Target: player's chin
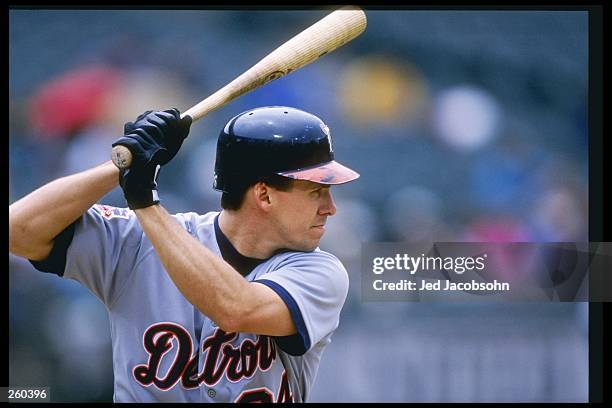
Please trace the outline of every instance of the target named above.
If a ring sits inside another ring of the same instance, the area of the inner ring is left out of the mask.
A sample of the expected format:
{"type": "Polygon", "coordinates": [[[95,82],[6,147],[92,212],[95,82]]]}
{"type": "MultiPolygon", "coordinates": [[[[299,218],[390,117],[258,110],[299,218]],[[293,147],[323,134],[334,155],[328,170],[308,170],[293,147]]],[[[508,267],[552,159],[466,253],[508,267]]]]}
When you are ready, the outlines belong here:
{"type": "Polygon", "coordinates": [[[300,241],[302,242],[297,243],[294,245],[294,249],[299,251],[310,252],[314,250],[319,246],[320,238],[319,236],[312,236],[312,235],[304,239],[300,241]]]}
{"type": "Polygon", "coordinates": [[[308,235],[312,240],[316,240],[316,244],[318,245],[318,243],[325,233],[325,226],[319,226],[315,227],[311,227],[309,231],[309,235],[308,235]]]}
{"type": "Polygon", "coordinates": [[[315,250],[318,246],[319,245],[319,241],[315,242],[317,243],[313,243],[305,246],[304,247],[303,251],[307,252],[311,252],[315,250]]]}
{"type": "Polygon", "coordinates": [[[313,228],[309,231],[308,238],[304,243],[304,247],[309,248],[304,250],[310,250],[311,251],[317,248],[321,239],[324,234],[324,228],[313,228]]]}

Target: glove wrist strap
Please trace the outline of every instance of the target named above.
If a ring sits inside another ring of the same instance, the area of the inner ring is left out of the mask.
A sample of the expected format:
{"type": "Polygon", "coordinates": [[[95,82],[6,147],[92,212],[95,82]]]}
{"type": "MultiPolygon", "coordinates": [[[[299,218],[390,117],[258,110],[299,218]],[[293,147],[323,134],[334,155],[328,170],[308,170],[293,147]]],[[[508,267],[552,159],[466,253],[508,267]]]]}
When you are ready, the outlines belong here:
{"type": "Polygon", "coordinates": [[[129,208],[133,210],[138,209],[145,208],[150,206],[159,204],[160,200],[159,199],[157,190],[153,189],[153,190],[147,189],[149,190],[136,191],[130,192],[129,197],[126,193],[126,200],[129,208]]]}
{"type": "Polygon", "coordinates": [[[120,173],[120,183],[123,188],[125,197],[129,208],[133,210],[147,207],[158,204],[160,202],[157,189],[156,179],[158,175],[160,166],[156,166],[155,172],[151,175],[149,179],[145,178],[139,180],[137,176],[133,174],[130,174],[130,169],[124,170],[120,173]]]}

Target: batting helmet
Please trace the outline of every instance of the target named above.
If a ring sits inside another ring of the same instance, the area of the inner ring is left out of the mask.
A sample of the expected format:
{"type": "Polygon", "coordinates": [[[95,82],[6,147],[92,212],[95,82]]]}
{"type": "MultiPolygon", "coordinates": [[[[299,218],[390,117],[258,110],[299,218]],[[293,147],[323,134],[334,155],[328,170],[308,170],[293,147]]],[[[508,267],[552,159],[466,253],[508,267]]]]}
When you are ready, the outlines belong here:
{"type": "Polygon", "coordinates": [[[359,178],[359,174],[335,161],[329,129],[321,119],[314,115],[295,108],[280,106],[268,106],[245,111],[230,119],[221,132],[218,138],[213,189],[230,193],[263,177],[275,174],[293,179],[306,180],[328,185],[343,184],[359,178]]]}

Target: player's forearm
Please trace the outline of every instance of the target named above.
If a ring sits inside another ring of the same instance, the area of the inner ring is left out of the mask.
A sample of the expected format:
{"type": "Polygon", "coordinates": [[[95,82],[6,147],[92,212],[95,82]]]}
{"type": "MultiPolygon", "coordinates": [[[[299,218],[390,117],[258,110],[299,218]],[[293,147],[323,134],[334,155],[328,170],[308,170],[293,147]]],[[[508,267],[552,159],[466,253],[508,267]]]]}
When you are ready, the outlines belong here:
{"type": "Polygon", "coordinates": [[[17,255],[36,260],[45,259],[52,248],[53,240],[60,232],[77,219],[102,197],[117,186],[119,170],[109,161],[101,165],[79,173],[57,179],[41,187],[9,206],[9,251],[17,255]]]}
{"type": "Polygon", "coordinates": [[[156,205],[135,211],[146,235],[152,243],[166,270],[177,287],[188,301],[213,320],[224,330],[231,331],[236,327],[238,318],[248,314],[249,298],[248,282],[227,263],[201,244],[181,227],[167,212],[163,207],[156,205]]]}

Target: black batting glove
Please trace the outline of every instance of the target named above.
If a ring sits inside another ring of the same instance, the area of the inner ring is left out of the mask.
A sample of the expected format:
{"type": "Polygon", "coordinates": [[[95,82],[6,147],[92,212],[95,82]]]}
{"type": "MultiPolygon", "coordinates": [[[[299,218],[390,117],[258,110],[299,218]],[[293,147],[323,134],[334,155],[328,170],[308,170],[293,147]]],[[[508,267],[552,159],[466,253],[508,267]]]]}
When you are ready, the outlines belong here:
{"type": "Polygon", "coordinates": [[[133,165],[128,169],[120,171],[119,182],[122,189],[129,208],[133,210],[147,207],[158,204],[160,202],[157,189],[157,179],[161,165],[150,162],[144,168],[134,167],[133,165]]]}
{"type": "Polygon", "coordinates": [[[188,133],[192,121],[189,115],[182,120],[177,109],[153,112],[149,111],[143,113],[133,122],[126,123],[124,127],[124,136],[119,139],[111,146],[122,145],[128,148],[132,155],[132,163],[129,169],[120,171],[120,183],[129,207],[133,209],[144,208],[159,203],[156,180],[159,174],[160,166],[166,164],[176,155],[188,133]]]}
{"type": "Polygon", "coordinates": [[[128,148],[132,155],[132,163],[138,166],[153,161],[157,164],[163,165],[169,162],[178,152],[189,131],[192,121],[191,117],[180,118],[180,112],[174,108],[163,111],[146,111],[137,118],[135,122],[127,122],[124,126],[124,136],[115,141],[112,146],[122,145],[128,148]]]}

